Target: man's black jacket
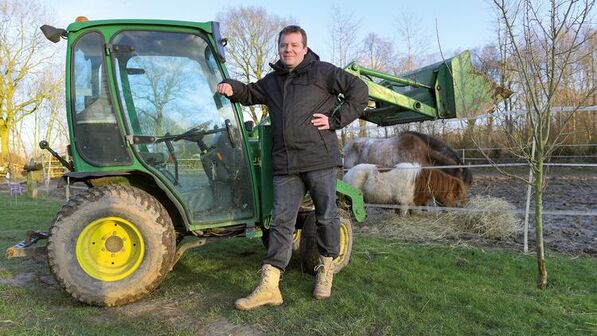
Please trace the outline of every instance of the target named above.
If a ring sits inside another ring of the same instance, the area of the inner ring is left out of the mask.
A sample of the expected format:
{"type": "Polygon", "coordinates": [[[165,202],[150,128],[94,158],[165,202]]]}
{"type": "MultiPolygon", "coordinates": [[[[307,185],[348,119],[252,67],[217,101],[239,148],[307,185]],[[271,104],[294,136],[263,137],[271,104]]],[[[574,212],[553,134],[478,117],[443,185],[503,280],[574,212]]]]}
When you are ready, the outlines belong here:
{"type": "Polygon", "coordinates": [[[233,93],[230,99],[243,105],[263,104],[268,106],[272,127],[273,139],[272,158],[274,174],[279,175],[297,173],[341,166],[341,161],[337,137],[335,131],[347,125],[361,115],[367,105],[368,89],[364,82],[351,74],[329,63],[320,61],[316,54],[309,50],[304,59],[294,70],[289,72],[280,61],[270,65],[274,70],[259,81],[246,85],[236,80],[228,79],[223,81],[232,85],[233,93]],[[322,113],[329,117],[330,130],[321,131],[311,124],[314,113],[322,113]],[[338,94],[344,94],[345,101],[334,114],[338,94]]]}

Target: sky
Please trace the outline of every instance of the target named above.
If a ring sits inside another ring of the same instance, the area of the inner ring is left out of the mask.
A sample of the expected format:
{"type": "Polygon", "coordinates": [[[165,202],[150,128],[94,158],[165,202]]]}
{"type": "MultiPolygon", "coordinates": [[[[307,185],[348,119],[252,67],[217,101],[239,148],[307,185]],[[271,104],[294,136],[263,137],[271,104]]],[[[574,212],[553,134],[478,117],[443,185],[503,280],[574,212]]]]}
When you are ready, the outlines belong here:
{"type": "Polygon", "coordinates": [[[303,27],[308,32],[309,46],[325,60],[329,60],[330,54],[329,40],[333,6],[337,6],[360,21],[360,36],[354,37],[361,41],[368,32],[375,32],[381,37],[395,41],[397,50],[400,51],[400,39],[396,27],[399,20],[405,15],[412,17],[422,36],[426,36],[429,54],[439,53],[439,46],[445,54],[483,46],[492,42],[495,23],[495,13],[488,0],[458,0],[454,1],[424,0],[413,1],[395,0],[346,0],[342,1],[310,0],[281,1],[251,0],[206,1],[202,0],[173,0],[156,2],[145,0],[37,0],[54,13],[54,24],[64,28],[78,16],[87,16],[90,20],[101,19],[122,19],[126,18],[165,19],[192,21],[214,21],[218,14],[228,9],[240,6],[251,6],[262,7],[270,14],[274,14],[284,18],[294,18],[294,23],[303,27]],[[435,25],[439,33],[439,43],[435,25]]]}

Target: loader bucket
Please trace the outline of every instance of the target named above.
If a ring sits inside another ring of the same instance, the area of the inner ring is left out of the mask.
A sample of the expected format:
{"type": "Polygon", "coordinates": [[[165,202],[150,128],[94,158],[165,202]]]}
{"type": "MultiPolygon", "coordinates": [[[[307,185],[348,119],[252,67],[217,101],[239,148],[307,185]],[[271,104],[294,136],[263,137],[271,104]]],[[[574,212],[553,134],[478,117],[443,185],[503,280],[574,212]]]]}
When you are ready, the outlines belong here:
{"type": "Polygon", "coordinates": [[[360,76],[368,85],[370,99],[376,103],[374,108],[366,110],[363,119],[382,126],[429,120],[459,118],[472,118],[491,111],[497,102],[509,95],[498,88],[496,84],[476,69],[471,62],[470,52],[466,51],[454,57],[398,76],[393,76],[361,67],[353,63],[347,66],[347,71],[360,76]]]}

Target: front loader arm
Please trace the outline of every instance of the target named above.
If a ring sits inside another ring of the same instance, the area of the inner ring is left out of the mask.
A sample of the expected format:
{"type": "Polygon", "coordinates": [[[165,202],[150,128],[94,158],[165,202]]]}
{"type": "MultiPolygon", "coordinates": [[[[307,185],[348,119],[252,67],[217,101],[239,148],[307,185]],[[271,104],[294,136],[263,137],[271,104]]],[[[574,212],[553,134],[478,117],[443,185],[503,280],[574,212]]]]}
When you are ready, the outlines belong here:
{"type": "Polygon", "coordinates": [[[506,98],[503,90],[497,90],[497,85],[485,76],[475,69],[471,61],[470,52],[466,51],[454,57],[399,76],[392,75],[364,67],[354,62],[346,66],[345,70],[359,77],[367,84],[369,91],[369,98],[375,103],[375,107],[366,110],[362,118],[378,125],[385,126],[428,120],[457,118],[471,118],[492,110],[499,99],[506,98]]]}

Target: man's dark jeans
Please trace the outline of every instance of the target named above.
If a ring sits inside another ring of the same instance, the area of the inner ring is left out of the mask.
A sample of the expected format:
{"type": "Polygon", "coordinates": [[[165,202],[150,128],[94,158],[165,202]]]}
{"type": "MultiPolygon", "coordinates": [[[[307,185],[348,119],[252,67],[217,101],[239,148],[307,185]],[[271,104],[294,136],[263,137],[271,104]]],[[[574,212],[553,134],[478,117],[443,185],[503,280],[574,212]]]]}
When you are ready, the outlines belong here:
{"type": "Polygon", "coordinates": [[[339,253],[340,220],[337,213],[336,198],[336,180],[337,168],[325,169],[291,175],[278,175],[273,177],[273,218],[270,230],[268,252],[262,263],[272,265],[282,270],[288,265],[292,252],[292,237],[299,208],[307,191],[309,192],[314,204],[317,228],[317,240],[320,254],[327,257],[337,257],[339,253]]]}

